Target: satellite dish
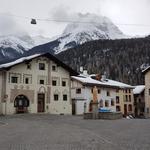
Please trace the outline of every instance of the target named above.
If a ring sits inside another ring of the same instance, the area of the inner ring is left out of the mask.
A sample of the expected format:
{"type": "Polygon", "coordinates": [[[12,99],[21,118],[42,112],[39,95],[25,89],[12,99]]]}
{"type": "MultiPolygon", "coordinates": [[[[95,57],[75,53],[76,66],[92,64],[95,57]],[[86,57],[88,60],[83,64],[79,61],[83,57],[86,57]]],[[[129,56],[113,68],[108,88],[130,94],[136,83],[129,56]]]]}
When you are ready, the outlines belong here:
{"type": "Polygon", "coordinates": [[[31,19],[31,24],[37,24],[36,19],[31,19]]]}

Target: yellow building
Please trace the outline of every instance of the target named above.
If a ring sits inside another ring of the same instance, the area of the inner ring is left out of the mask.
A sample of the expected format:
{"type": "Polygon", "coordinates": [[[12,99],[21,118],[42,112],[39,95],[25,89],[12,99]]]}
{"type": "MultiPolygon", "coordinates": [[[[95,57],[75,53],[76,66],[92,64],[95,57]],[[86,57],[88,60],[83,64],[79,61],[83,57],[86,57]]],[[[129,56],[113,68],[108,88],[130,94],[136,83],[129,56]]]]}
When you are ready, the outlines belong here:
{"type": "Polygon", "coordinates": [[[124,116],[132,114],[133,116],[134,114],[134,101],[133,92],[133,88],[119,88],[121,89],[117,89],[116,92],[116,109],[117,111],[121,111],[124,116]]]}

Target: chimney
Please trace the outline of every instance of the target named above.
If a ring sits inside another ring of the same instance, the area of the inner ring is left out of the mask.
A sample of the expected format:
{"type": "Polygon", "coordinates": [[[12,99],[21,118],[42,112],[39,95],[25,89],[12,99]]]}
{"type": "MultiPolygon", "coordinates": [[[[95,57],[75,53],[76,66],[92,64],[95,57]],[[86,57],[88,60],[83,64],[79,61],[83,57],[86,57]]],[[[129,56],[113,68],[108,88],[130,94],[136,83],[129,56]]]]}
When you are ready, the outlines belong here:
{"type": "Polygon", "coordinates": [[[83,75],[87,76],[88,75],[87,70],[83,70],[83,75]]]}
{"type": "Polygon", "coordinates": [[[100,74],[96,74],[96,75],[95,79],[99,81],[101,80],[101,75],[100,74]]]}
{"type": "Polygon", "coordinates": [[[104,75],[106,74],[102,75],[101,81],[106,81],[106,75],[104,75]]]}
{"type": "Polygon", "coordinates": [[[80,72],[83,73],[83,66],[80,66],[80,72]]]}

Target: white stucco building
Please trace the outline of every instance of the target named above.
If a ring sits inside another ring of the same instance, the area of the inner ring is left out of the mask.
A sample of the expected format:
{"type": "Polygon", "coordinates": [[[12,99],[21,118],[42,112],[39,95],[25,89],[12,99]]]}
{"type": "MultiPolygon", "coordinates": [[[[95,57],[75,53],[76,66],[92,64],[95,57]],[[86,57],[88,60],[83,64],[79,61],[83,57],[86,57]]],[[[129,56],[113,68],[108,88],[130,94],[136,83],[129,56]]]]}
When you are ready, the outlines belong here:
{"type": "Polygon", "coordinates": [[[71,75],[77,75],[77,73],[69,67],[60,61],[52,55],[48,53],[44,54],[37,54],[30,56],[24,57],[12,62],[6,64],[0,65],[0,113],[5,114],[11,114],[25,112],[29,113],[33,113],[42,112],[54,114],[72,114],[71,91],[71,75]]]}
{"type": "Polygon", "coordinates": [[[126,115],[130,113],[131,114],[133,114],[133,108],[131,110],[127,108],[126,109],[124,112],[124,103],[126,107],[127,106],[133,107],[133,88],[132,86],[116,81],[108,79],[105,78],[105,76],[101,76],[103,77],[99,79],[96,79],[96,75],[80,75],[78,76],[72,76],[71,89],[71,95],[73,106],[73,114],[75,114],[79,115],[84,113],[84,111],[86,112],[90,112],[91,110],[91,100],[93,99],[92,90],[94,86],[96,86],[98,90],[98,96],[99,108],[109,111],[114,112],[120,111],[121,112],[124,114],[126,110],[126,115]],[[131,92],[127,94],[126,90],[130,91],[131,92]],[[126,97],[129,99],[127,102],[126,97]],[[127,97],[129,95],[130,98],[127,97]],[[86,108],[85,106],[86,104],[86,108]]]}

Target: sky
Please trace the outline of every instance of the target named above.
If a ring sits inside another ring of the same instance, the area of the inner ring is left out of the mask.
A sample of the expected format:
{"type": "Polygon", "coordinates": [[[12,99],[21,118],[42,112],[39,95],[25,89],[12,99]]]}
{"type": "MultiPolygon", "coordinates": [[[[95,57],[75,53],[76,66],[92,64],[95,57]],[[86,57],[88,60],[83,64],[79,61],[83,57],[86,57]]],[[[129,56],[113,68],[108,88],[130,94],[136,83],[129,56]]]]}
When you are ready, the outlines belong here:
{"type": "Polygon", "coordinates": [[[50,38],[61,34],[66,26],[68,22],[44,21],[48,18],[54,20],[68,20],[66,19],[74,20],[76,19],[75,15],[80,14],[92,13],[101,16],[105,16],[109,18],[112,22],[118,26],[121,31],[125,34],[133,36],[144,36],[150,34],[150,21],[149,17],[150,13],[150,0],[0,0],[0,35],[19,34],[28,34],[32,36],[41,35],[50,38]],[[35,25],[30,24],[31,18],[38,18],[42,20],[37,20],[37,24],[35,25]]]}

